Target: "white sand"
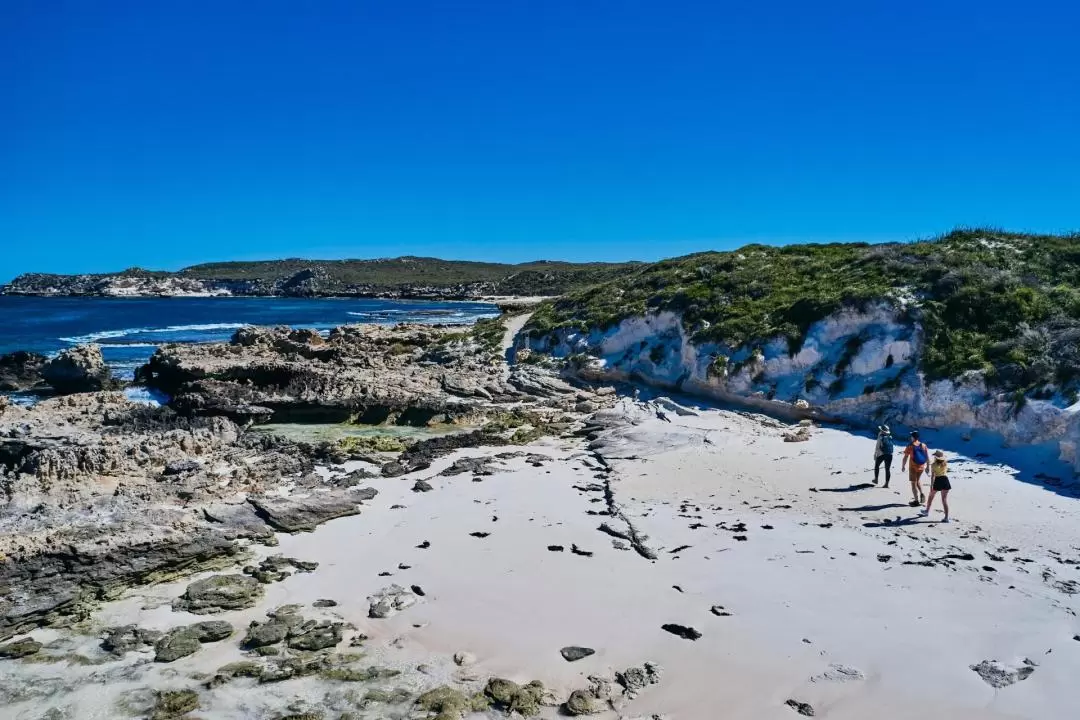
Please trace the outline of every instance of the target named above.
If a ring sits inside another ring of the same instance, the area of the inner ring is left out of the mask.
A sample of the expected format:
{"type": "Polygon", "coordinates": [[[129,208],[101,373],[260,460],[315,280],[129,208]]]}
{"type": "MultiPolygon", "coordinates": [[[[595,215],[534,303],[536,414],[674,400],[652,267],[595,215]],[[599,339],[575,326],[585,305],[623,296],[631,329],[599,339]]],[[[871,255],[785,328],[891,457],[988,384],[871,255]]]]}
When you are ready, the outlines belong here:
{"type": "MultiPolygon", "coordinates": [[[[892,526],[882,522],[916,516],[896,460],[892,487],[845,490],[871,478],[873,440],[833,429],[817,429],[806,443],[784,443],[781,429],[750,416],[714,409],[661,422],[652,410],[623,401],[620,409],[639,424],[615,431],[600,450],[613,460],[615,497],[660,556],[655,562],[612,546],[612,538],[595,529],[610,518],[586,514],[604,509],[602,494],[573,488],[600,481],[585,445],[552,440],[527,449],[556,459],[537,469],[519,458],[505,462],[506,470],[474,483],[469,474],[443,478],[436,473],[457,458],[486,451],[465,450],[412,477],[371,481],[381,493],[361,515],[330,522],[311,534],[282,537],[276,552],[322,563],[317,571],[271,585],[259,609],[222,616],[240,625],[278,604],[333,598],[341,604],[331,610],[371,637],[367,645],[378,662],[404,668],[428,663],[432,677],[412,676],[397,684],[411,687],[454,679],[453,652],[469,651],[479,659],[468,671],[480,680],[493,675],[542,680],[563,698],[592,674],[604,674],[649,660],[664,667],[664,679],[610,718],[660,715],[674,719],[799,717],[785,702],[789,697],[812,704],[819,718],[1074,718],[1080,699],[1075,680],[1080,669],[1080,623],[1075,616],[1080,600],[1063,581],[1079,581],[1080,549],[1075,499],[1017,479],[996,458],[966,461],[959,455],[974,444],[943,445],[952,460],[954,524],[924,521],[892,526]],[[369,620],[367,596],[389,583],[423,586],[423,602],[388,620],[369,620]],[[997,691],[969,668],[984,659],[1016,664],[1026,657],[1039,665],[1028,679],[997,691]],[[597,655],[569,664],[558,654],[566,644],[593,647],[597,655]],[[926,567],[900,563],[969,552],[976,559],[926,567]],[[704,635],[695,642],[662,631],[664,623],[689,624],[704,635]],[[865,679],[821,678],[834,663],[859,670],[865,679]],[[434,492],[412,493],[415,477],[430,478],[434,492]],[[568,552],[573,542],[595,555],[583,558],[568,552]],[[723,605],[733,616],[715,617],[712,605],[723,605]]],[[[214,717],[257,717],[281,698],[313,691],[308,679],[252,688],[239,684],[214,691],[214,717]]],[[[137,622],[163,628],[197,619],[168,609],[141,610],[139,597],[103,609],[102,622],[137,622]]],[[[177,684],[194,668],[210,669],[241,656],[234,646],[224,644],[168,666],[177,684]]],[[[1024,471],[1061,475],[1058,466],[1033,467],[1037,454],[1029,451],[1024,471]]],[[[183,583],[150,590],[166,600],[181,592],[183,583]]],[[[928,434],[932,448],[943,439],[928,434]]]]}

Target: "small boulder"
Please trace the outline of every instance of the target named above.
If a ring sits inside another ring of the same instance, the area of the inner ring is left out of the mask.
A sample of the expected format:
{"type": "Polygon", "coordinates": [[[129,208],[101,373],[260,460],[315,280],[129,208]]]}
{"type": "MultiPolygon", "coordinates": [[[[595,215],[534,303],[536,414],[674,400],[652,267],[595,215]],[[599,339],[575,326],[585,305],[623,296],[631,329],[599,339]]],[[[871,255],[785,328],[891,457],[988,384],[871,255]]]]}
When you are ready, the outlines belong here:
{"type": "Polygon", "coordinates": [[[413,492],[429,492],[433,490],[433,487],[427,481],[422,479],[418,479],[414,484],[413,489],[412,487],[413,492]]]}
{"type": "Polygon", "coordinates": [[[810,704],[793,699],[788,699],[785,704],[795,710],[799,715],[812,717],[816,714],[813,708],[810,704]]]}
{"type": "Polygon", "coordinates": [[[583,690],[575,690],[570,695],[565,704],[565,710],[568,715],[576,716],[598,713],[601,709],[592,694],[583,690]]]}
{"type": "Polygon", "coordinates": [[[672,623],[662,625],[663,630],[687,640],[696,640],[701,638],[702,634],[694,628],[672,623]]]}
{"type": "Polygon", "coordinates": [[[101,643],[102,649],[115,655],[121,656],[130,651],[136,651],[156,643],[163,634],[159,631],[142,629],[135,625],[127,625],[107,628],[101,643]]]}
{"type": "Polygon", "coordinates": [[[473,665],[477,659],[474,654],[467,652],[459,652],[454,654],[453,659],[456,665],[461,666],[473,665]]]}
{"type": "Polygon", "coordinates": [[[168,663],[193,654],[201,648],[201,644],[196,633],[188,627],[174,629],[165,634],[155,645],[155,662],[168,663]]]}
{"type": "Polygon", "coordinates": [[[392,585],[382,589],[369,598],[369,617],[381,619],[389,618],[401,611],[415,604],[418,599],[416,594],[397,585],[392,585]]]}
{"type": "Polygon", "coordinates": [[[564,659],[569,662],[573,662],[595,654],[595,650],[591,648],[576,646],[568,646],[562,648],[560,652],[564,659]]]}
{"type": "Polygon", "coordinates": [[[64,394],[109,390],[119,387],[119,382],[112,377],[109,367],[104,362],[100,347],[93,344],[76,346],[62,352],[47,362],[41,369],[42,378],[59,393],[64,394]]]}
{"type": "Polygon", "coordinates": [[[287,644],[291,649],[310,651],[316,651],[336,646],[342,639],[343,623],[331,623],[326,621],[315,623],[310,622],[294,628],[290,631],[287,644]]]}
{"type": "Polygon", "coordinates": [[[195,582],[189,585],[184,594],[173,603],[173,610],[190,612],[196,614],[208,614],[253,607],[264,591],[261,584],[253,578],[238,574],[232,575],[216,575],[195,582]]]}

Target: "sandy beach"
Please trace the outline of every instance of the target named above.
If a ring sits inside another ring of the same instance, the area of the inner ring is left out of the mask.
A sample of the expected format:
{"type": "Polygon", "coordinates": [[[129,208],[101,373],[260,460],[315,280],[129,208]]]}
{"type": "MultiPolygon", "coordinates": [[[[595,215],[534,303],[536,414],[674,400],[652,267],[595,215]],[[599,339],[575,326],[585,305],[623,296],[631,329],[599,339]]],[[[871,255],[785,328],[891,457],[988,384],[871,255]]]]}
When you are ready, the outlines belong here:
{"type": "MultiPolygon", "coordinates": [[[[302,604],[304,615],[346,622],[346,640],[363,633],[364,661],[401,671],[391,684],[417,691],[445,683],[472,692],[493,676],[544,683],[551,705],[588,686],[588,676],[607,676],[648,661],[662,669],[659,682],[595,715],[600,718],[790,718],[807,711],[826,718],[1066,718],[1076,706],[1075,676],[1079,666],[1080,531],[1075,527],[1075,496],[1015,477],[1017,472],[1052,477],[1063,469],[1033,450],[1011,451],[930,432],[926,441],[945,450],[952,462],[954,523],[941,525],[939,511],[919,519],[897,459],[891,489],[872,486],[872,439],[844,429],[812,427],[805,442],[785,442],[788,424],[748,412],[623,399],[594,418],[605,426],[592,439],[545,439],[489,466],[491,474],[439,474],[462,458],[499,455],[505,449],[477,448],[450,454],[422,472],[370,481],[379,493],[358,515],[329,522],[311,533],[280,536],[280,547],[257,550],[320,563],[317,569],[269,585],[256,607],[214,616],[241,628],[281,604],[302,604]],[[422,591],[415,604],[386,619],[371,618],[369,597],[391,584],[422,591]],[[995,689],[971,667],[990,660],[1024,678],[995,689]],[[621,516],[633,524],[652,560],[597,527],[626,532],[621,516]],[[559,652],[570,645],[594,649],[596,653],[570,663],[559,652]],[[689,628],[690,640],[663,629],[672,624],[689,628]],[[609,517],[606,487],[621,517],[609,517]],[[428,480],[431,492],[413,492],[419,478],[428,480]],[[320,598],[336,600],[336,607],[312,608],[320,598]]],[[[246,657],[233,639],[164,666],[130,654],[112,672],[129,680],[77,687],[67,694],[27,698],[0,709],[0,718],[40,718],[49,707],[79,707],[78,718],[113,718],[118,697],[139,687],[188,688],[218,667],[246,657]]],[[[201,716],[219,718],[279,717],[282,706],[337,719],[349,702],[349,684],[308,677],[266,685],[243,679],[200,692],[201,716]]],[[[190,581],[141,589],[101,608],[91,626],[130,624],[161,630],[207,618],[169,608],[190,581]]],[[[4,665],[5,682],[44,685],[58,673],[56,664],[4,665]]],[[[375,708],[349,717],[428,717],[409,705],[375,708]]],[[[41,642],[80,644],[68,631],[40,630],[32,634],[41,642]]],[[[80,669],[87,678],[110,671],[107,663],[80,669]]],[[[91,654],[96,641],[83,636],[81,647],[91,654]]],[[[556,717],[562,710],[547,706],[541,716],[556,717]]],[[[321,473],[358,469],[355,463],[321,473]]]]}

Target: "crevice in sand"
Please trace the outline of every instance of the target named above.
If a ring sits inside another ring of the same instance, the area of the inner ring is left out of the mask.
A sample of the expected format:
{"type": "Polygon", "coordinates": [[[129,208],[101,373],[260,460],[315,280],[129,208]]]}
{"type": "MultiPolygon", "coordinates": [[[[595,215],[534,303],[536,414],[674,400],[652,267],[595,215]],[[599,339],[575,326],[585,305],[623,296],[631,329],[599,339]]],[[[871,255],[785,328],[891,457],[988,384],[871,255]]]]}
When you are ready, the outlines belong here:
{"type": "Polygon", "coordinates": [[[608,514],[611,518],[622,522],[627,528],[626,532],[621,532],[604,523],[599,526],[599,530],[629,543],[632,548],[641,556],[649,560],[657,560],[657,553],[646,545],[647,536],[640,533],[623,510],[616,501],[612,484],[614,470],[601,453],[594,451],[591,455],[600,465],[604,474],[603,480],[604,497],[608,514]]]}

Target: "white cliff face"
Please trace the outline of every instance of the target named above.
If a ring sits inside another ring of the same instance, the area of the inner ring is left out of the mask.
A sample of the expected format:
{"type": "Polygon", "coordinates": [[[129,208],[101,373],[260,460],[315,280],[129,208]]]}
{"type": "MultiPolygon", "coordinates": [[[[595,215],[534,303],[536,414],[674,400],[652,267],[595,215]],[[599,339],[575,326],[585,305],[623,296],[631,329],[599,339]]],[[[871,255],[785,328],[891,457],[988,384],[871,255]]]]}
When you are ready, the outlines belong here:
{"type": "Polygon", "coordinates": [[[1062,400],[1027,400],[1018,408],[1012,396],[1002,395],[987,387],[980,373],[970,373],[959,379],[927,382],[918,368],[923,344],[922,329],[897,308],[885,303],[862,310],[844,309],[812,325],[801,347],[792,355],[785,337],[734,347],[712,342],[693,343],[677,314],[664,312],[629,318],[607,331],[557,331],[550,336],[528,339],[529,348],[562,357],[585,356],[574,365],[583,376],[621,380],[631,379],[721,400],[741,400],[783,411],[802,399],[822,414],[868,423],[886,422],[925,427],[985,430],[997,433],[1010,445],[1057,443],[1062,458],[1080,471],[1080,403],[1068,408],[1062,400]]]}

